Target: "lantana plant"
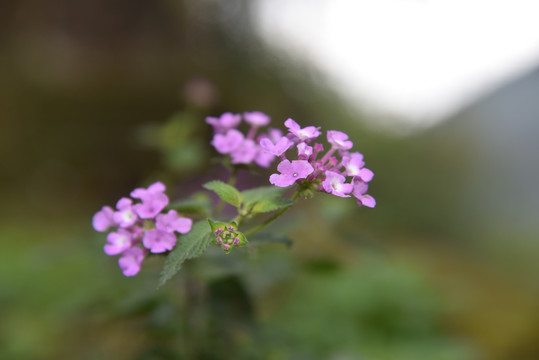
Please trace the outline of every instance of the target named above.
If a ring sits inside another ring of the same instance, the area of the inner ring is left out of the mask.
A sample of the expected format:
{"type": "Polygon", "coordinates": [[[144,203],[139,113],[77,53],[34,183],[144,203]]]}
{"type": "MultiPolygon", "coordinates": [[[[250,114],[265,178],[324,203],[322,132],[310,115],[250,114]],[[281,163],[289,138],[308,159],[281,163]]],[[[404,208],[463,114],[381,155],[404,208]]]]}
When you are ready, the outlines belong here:
{"type": "Polygon", "coordinates": [[[326,144],[319,140],[324,137],[320,127],[310,126],[302,127],[290,117],[283,123],[289,132],[269,127],[271,117],[261,112],[255,111],[242,114],[225,113],[218,117],[206,117],[206,123],[212,126],[214,132],[211,144],[217,152],[226,158],[232,170],[228,183],[216,180],[202,184],[204,188],[217,194],[220,201],[196,221],[179,213],[189,201],[170,204],[164,183],[156,182],[145,188],[137,188],[130,193],[131,198],[123,197],[116,203],[116,210],[106,205],[93,216],[93,226],[97,231],[104,232],[114,229],[107,236],[104,252],[108,255],[119,255],[118,263],[125,276],[135,276],[140,270],[145,256],[152,253],[165,253],[167,257],[160,280],[160,286],[177,273],[184,261],[202,255],[212,243],[219,246],[226,255],[238,247],[248,246],[248,239],[280,217],[301,198],[310,198],[317,192],[323,192],[342,198],[354,197],[358,205],[373,208],[376,203],[373,197],[367,194],[368,184],[375,174],[365,166],[363,154],[352,150],[353,144],[348,135],[340,131],[330,130],[325,133],[326,144]],[[268,185],[240,191],[235,187],[236,173],[239,167],[252,166],[269,168],[277,161],[276,172],[268,176],[268,185]],[[225,203],[236,209],[234,218],[223,219],[222,209],[225,203]]]}

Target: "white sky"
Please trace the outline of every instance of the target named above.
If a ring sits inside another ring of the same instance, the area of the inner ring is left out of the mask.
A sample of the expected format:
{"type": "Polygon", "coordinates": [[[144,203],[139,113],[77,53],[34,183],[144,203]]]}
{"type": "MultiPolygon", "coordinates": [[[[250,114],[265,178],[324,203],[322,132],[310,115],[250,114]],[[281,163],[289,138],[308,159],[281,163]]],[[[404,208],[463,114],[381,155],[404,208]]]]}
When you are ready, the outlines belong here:
{"type": "Polygon", "coordinates": [[[282,55],[310,61],[328,75],[334,86],[352,101],[375,112],[402,116],[404,125],[424,125],[434,123],[489,90],[539,64],[539,0],[258,0],[254,14],[257,30],[270,45],[283,50],[282,55]]]}

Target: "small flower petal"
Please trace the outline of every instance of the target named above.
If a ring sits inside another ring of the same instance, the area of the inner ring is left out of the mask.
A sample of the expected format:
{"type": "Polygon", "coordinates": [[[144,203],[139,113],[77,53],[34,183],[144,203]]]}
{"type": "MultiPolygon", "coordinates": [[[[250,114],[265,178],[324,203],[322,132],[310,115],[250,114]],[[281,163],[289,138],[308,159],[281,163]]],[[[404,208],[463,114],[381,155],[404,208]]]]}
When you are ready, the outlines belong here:
{"type": "Polygon", "coordinates": [[[142,262],[145,256],[145,251],[138,247],[132,247],[123,252],[122,256],[119,258],[118,263],[124,275],[128,277],[136,275],[140,271],[142,262]]]}
{"type": "Polygon", "coordinates": [[[353,147],[353,143],[352,142],[348,140],[348,135],[342,132],[333,130],[329,130],[328,132],[327,130],[327,139],[330,144],[335,148],[339,150],[348,150],[352,148],[353,147]]]}
{"type": "Polygon", "coordinates": [[[92,220],[92,224],[95,230],[100,232],[104,232],[108,230],[112,226],[117,225],[113,219],[114,210],[108,206],[104,206],[101,210],[94,214],[92,220]]]}
{"type": "Polygon", "coordinates": [[[157,229],[150,229],[145,232],[143,238],[143,243],[144,247],[148,249],[153,253],[162,253],[168,250],[172,250],[175,245],[177,241],[176,236],[172,233],[157,229]]]}
{"type": "Polygon", "coordinates": [[[264,113],[259,111],[255,111],[251,112],[245,112],[244,115],[244,119],[245,121],[253,126],[260,127],[268,125],[270,122],[270,117],[264,113]]]}

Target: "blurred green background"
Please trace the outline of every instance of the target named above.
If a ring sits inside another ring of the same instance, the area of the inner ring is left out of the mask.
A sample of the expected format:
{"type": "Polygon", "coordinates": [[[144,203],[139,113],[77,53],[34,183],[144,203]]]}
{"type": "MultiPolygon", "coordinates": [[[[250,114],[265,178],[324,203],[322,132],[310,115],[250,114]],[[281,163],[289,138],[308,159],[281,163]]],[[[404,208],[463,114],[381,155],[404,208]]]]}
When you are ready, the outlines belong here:
{"type": "Polygon", "coordinates": [[[366,127],[364,116],[327,88],[324,77],[303,63],[280,60],[253,35],[248,1],[46,1],[23,0],[0,3],[0,157],[1,161],[0,276],[0,359],[430,359],[539,359],[538,217],[539,213],[537,156],[539,71],[526,74],[469,106],[439,126],[401,138],[366,127]],[[301,124],[346,131],[376,174],[369,191],[379,202],[375,209],[357,208],[354,201],[318,194],[271,228],[294,239],[291,249],[278,244],[254,246],[227,256],[215,249],[187,264],[172,282],[155,290],[163,258],[149,258],[138,276],[124,279],[115,261],[102,253],[105,236],[91,229],[91,216],[105,204],[112,205],[133,188],[162,178],[174,199],[186,197],[209,178],[227,175],[212,164],[211,131],[204,122],[205,115],[260,110],[271,115],[276,126],[290,116],[301,124]]]}

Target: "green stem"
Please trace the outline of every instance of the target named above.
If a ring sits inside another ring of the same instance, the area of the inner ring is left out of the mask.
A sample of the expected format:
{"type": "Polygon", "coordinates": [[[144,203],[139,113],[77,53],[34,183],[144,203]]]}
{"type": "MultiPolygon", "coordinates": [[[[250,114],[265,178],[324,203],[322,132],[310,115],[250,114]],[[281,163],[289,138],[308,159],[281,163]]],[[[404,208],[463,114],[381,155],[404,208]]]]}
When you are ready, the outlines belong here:
{"type": "MultiPolygon", "coordinates": [[[[291,206],[282,209],[271,217],[262,223],[256,226],[245,232],[245,236],[247,237],[256,233],[261,230],[274,221],[286,212],[291,206]]],[[[296,200],[299,196],[299,191],[296,191],[292,197],[292,200],[296,200]]]]}
{"type": "MultiPolygon", "coordinates": [[[[236,166],[232,166],[232,171],[228,180],[228,185],[234,186],[237,178],[237,172],[238,168],[236,166]]],[[[221,199],[220,199],[213,213],[215,215],[213,216],[218,216],[221,212],[225,204],[225,202],[221,199]]]]}

